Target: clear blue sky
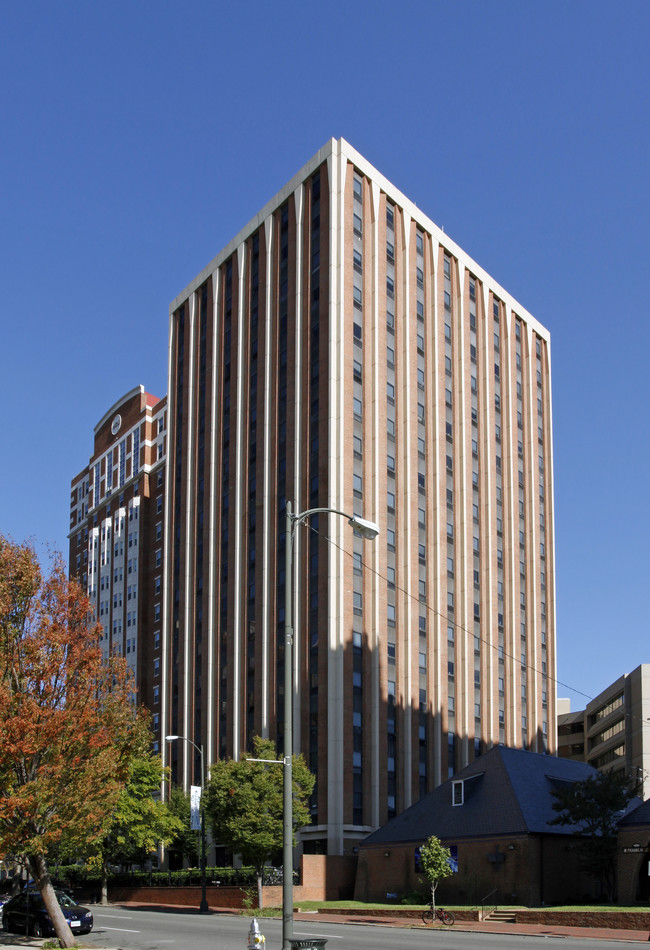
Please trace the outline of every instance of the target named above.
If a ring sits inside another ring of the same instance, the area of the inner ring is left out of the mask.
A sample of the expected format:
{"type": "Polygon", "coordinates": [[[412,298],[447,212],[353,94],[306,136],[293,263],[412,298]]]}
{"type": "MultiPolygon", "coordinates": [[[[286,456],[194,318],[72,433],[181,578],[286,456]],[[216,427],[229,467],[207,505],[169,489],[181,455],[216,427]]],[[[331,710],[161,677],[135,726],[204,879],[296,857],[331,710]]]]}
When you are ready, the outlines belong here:
{"type": "Polygon", "coordinates": [[[548,327],[552,335],[557,579],[558,692],[580,708],[583,693],[595,695],[617,676],[650,659],[648,631],[649,519],[648,322],[650,123],[650,3],[589,0],[442,2],[182,2],[3,1],[0,32],[0,300],[1,312],[0,531],[20,540],[30,537],[66,552],[70,479],[88,462],[94,426],[113,402],[139,382],[156,395],[165,394],[169,302],[330,136],[344,136],[548,327]]]}

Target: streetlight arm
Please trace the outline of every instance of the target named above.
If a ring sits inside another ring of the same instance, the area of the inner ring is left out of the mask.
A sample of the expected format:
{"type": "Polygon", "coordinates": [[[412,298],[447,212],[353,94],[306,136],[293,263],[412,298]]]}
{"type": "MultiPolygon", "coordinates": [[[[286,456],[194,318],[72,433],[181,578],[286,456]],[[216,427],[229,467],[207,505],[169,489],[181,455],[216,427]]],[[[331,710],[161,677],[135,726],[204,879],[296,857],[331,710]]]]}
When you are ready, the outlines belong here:
{"type": "Polygon", "coordinates": [[[341,510],[328,507],[317,507],[309,509],[299,513],[292,513],[289,506],[287,506],[287,515],[291,522],[293,527],[303,522],[312,516],[320,513],[335,514],[344,517],[353,528],[361,533],[363,537],[369,540],[373,540],[378,536],[380,528],[375,523],[356,515],[351,516],[347,513],[341,510]]]}
{"type": "Polygon", "coordinates": [[[193,746],[201,755],[202,753],[202,746],[197,745],[194,741],[185,736],[173,735],[167,735],[165,738],[166,741],[170,743],[177,740],[181,740],[186,742],[193,746]]]}

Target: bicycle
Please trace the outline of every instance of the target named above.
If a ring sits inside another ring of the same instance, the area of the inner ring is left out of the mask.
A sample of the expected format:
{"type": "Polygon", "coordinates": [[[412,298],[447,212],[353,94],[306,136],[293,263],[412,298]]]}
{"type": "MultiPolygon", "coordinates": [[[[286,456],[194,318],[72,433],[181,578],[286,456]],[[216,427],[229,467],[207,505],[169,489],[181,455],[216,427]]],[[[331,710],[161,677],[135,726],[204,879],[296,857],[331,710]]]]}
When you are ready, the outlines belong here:
{"type": "Polygon", "coordinates": [[[455,917],[453,913],[441,907],[434,908],[432,904],[428,909],[423,912],[422,919],[424,924],[433,924],[435,919],[439,920],[444,924],[450,926],[455,923],[455,917]]]}

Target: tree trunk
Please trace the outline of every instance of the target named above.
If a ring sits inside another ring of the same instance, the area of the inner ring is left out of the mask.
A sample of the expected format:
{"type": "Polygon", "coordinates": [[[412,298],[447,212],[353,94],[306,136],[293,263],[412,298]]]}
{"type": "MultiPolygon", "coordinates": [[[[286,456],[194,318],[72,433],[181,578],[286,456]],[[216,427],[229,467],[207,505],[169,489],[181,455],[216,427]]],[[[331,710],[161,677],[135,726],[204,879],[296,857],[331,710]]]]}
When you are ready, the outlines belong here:
{"type": "Polygon", "coordinates": [[[34,880],[38,887],[46,909],[62,947],[67,948],[73,948],[76,942],[68,923],[59,905],[54,889],[52,885],[45,858],[43,854],[37,854],[29,857],[28,862],[34,880]]]}
{"type": "Polygon", "coordinates": [[[16,865],[14,870],[12,874],[11,885],[11,896],[16,896],[20,893],[21,889],[21,870],[20,866],[16,865]]]}
{"type": "Polygon", "coordinates": [[[257,871],[257,879],[258,901],[258,908],[261,909],[263,908],[263,872],[260,868],[257,871]]]}
{"type": "Polygon", "coordinates": [[[108,870],[106,862],[102,860],[101,873],[101,889],[100,904],[104,906],[108,904],[108,870]]]}

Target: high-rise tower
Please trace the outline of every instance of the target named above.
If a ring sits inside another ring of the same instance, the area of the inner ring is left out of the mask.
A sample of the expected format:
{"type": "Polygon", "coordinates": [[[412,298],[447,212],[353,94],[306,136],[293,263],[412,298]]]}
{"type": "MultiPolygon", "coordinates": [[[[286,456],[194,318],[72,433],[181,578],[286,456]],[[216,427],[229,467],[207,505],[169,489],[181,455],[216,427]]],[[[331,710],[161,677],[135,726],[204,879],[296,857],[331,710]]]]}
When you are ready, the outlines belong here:
{"type": "MultiPolygon", "coordinates": [[[[555,665],[553,495],[549,334],[527,311],[344,140],[331,140],[172,302],[170,318],[163,648],[160,716],[166,730],[204,744],[207,761],[242,754],[256,733],[282,740],[285,502],[298,511],[320,506],[358,514],[381,526],[377,542],[363,542],[341,518],[319,515],[296,532],[294,743],[317,776],[312,825],[301,834],[304,849],[339,854],[495,743],[542,751],[555,751],[555,665]]],[[[168,749],[177,780],[197,781],[199,766],[186,742],[168,749]]]]}
{"type": "Polygon", "coordinates": [[[97,619],[102,624],[101,645],[106,658],[111,652],[123,655],[132,671],[137,689],[137,700],[151,709],[155,748],[160,749],[160,718],[163,544],[166,431],[166,398],[158,399],[139,386],[126,394],[109,409],[95,427],[93,452],[87,466],[71,481],[69,572],[78,578],[87,592],[97,619]]]}

